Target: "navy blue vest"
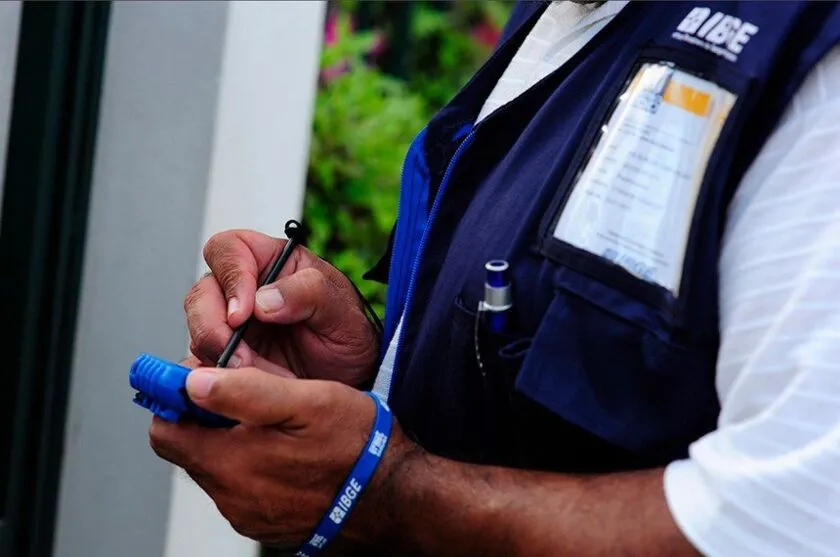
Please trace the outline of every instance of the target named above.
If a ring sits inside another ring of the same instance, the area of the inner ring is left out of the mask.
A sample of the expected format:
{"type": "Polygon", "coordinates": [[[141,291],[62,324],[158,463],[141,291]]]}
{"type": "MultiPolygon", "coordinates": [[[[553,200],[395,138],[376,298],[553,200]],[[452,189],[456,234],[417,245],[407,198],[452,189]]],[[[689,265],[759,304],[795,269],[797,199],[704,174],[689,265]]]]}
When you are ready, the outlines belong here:
{"type": "Polygon", "coordinates": [[[632,2],[564,66],[477,126],[473,125],[483,103],[545,6],[543,2],[524,2],[516,7],[501,44],[488,62],[415,139],[405,162],[398,218],[389,256],[386,344],[405,311],[390,401],[403,427],[427,449],[450,458],[548,470],[598,472],[656,466],[686,455],[689,443],[715,428],[719,407],[715,389],[715,365],[718,346],[717,266],[726,209],[734,190],[808,72],[840,38],[840,10],[835,3],[739,2],[632,2]],[[669,61],[738,95],[707,166],[691,224],[679,297],[607,260],[554,239],[550,227],[619,92],[642,60],[669,61]],[[510,261],[515,305],[510,329],[501,335],[476,326],[476,309],[483,296],[484,263],[497,257],[510,261]],[[711,19],[728,17],[731,29],[749,25],[732,47],[698,33],[679,33],[680,23],[696,8],[708,7],[711,19]],[[476,350],[485,364],[479,370],[476,350]]]}

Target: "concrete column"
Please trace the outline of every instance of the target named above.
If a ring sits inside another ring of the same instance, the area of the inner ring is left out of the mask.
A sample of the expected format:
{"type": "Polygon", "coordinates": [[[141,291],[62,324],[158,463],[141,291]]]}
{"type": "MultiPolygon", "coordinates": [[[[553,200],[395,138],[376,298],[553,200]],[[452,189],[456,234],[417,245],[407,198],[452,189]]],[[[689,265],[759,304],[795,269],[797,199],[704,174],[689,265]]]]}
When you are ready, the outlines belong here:
{"type": "MultiPolygon", "coordinates": [[[[203,267],[199,260],[203,241],[216,231],[235,226],[255,228],[279,235],[285,219],[299,215],[303,190],[324,6],[322,2],[122,2],[113,3],[103,88],[78,327],[71,382],[55,549],[56,557],[118,556],[123,557],[235,557],[255,554],[255,544],[237,535],[219,516],[209,499],[148,449],[147,432],[151,414],[133,405],[126,375],[132,361],[141,350],[176,360],[186,352],[187,338],[182,309],[182,298],[203,267]]],[[[3,110],[3,83],[0,75],[0,118],[3,110]]]]}

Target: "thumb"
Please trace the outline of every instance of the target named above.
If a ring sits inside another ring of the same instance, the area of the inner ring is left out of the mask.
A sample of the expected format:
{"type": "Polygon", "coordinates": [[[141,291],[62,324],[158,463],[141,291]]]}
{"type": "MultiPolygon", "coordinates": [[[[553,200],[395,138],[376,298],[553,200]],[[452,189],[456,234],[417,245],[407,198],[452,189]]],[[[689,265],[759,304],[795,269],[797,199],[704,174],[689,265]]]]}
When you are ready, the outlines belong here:
{"type": "Polygon", "coordinates": [[[330,389],[324,388],[324,382],[296,380],[271,374],[255,368],[224,369],[212,368],[197,368],[188,375],[186,385],[189,398],[201,408],[240,422],[258,425],[285,424],[293,427],[308,424],[311,412],[329,404],[330,389]]]}
{"type": "Polygon", "coordinates": [[[310,267],[294,273],[258,290],[256,294],[255,315],[259,321],[286,325],[305,321],[309,327],[320,334],[327,334],[340,328],[348,316],[348,304],[337,287],[320,270],[310,267]]]}

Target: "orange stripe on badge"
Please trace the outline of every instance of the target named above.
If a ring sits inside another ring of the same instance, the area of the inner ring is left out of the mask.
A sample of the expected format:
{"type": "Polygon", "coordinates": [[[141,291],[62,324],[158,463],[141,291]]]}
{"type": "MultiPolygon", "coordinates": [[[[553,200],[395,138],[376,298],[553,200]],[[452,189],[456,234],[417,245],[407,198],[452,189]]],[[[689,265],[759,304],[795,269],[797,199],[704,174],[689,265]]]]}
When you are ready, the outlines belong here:
{"type": "Polygon", "coordinates": [[[703,117],[709,113],[711,102],[711,96],[709,93],[696,90],[685,84],[674,81],[671,81],[666,88],[662,98],[665,103],[673,105],[696,115],[703,117]]]}

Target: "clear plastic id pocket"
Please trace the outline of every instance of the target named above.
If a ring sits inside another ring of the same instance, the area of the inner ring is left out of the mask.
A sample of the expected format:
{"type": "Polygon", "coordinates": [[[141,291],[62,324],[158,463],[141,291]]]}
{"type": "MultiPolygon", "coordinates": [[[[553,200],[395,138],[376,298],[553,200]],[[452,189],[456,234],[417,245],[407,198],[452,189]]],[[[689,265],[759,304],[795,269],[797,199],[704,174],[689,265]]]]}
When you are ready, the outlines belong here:
{"type": "Polygon", "coordinates": [[[670,62],[644,62],[631,77],[601,129],[583,167],[577,175],[548,232],[554,239],[605,259],[644,281],[663,287],[677,297],[680,289],[685,253],[694,213],[709,160],[737,98],[735,94],[710,81],[681,70],[670,62]]]}

